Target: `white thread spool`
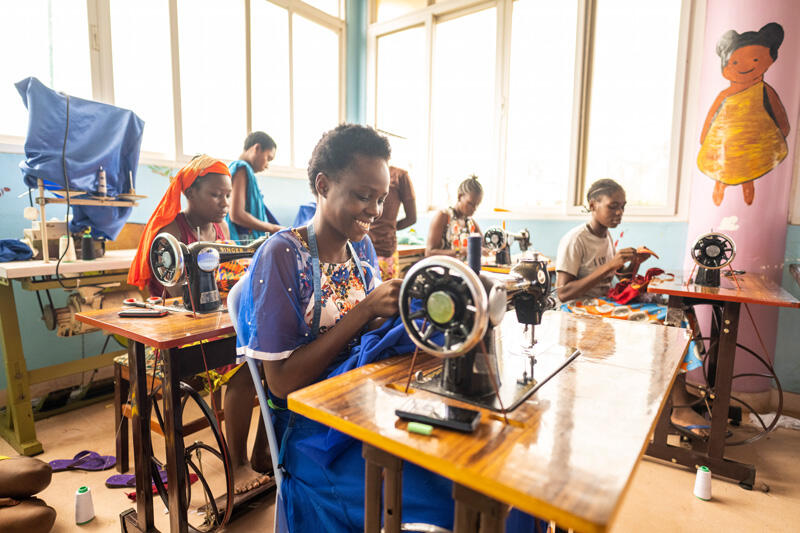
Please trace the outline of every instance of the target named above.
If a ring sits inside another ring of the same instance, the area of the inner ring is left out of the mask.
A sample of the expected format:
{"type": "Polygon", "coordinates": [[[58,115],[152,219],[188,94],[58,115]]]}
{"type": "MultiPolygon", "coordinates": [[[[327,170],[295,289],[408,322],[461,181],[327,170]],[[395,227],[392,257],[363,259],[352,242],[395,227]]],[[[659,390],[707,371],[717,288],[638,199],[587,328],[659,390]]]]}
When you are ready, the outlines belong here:
{"type": "Polygon", "coordinates": [[[85,486],[81,486],[76,492],[75,497],[75,520],[76,524],[81,525],[88,523],[95,517],[91,493],[89,487],[85,486]]]}
{"type": "Polygon", "coordinates": [[[74,262],[77,260],[75,247],[73,238],[69,235],[61,235],[59,239],[59,257],[63,257],[63,262],[74,262]]]}
{"type": "Polygon", "coordinates": [[[710,500],[712,496],[711,489],[711,473],[708,467],[702,466],[697,469],[696,479],[693,492],[696,497],[702,500],[706,501],[710,500]]]}

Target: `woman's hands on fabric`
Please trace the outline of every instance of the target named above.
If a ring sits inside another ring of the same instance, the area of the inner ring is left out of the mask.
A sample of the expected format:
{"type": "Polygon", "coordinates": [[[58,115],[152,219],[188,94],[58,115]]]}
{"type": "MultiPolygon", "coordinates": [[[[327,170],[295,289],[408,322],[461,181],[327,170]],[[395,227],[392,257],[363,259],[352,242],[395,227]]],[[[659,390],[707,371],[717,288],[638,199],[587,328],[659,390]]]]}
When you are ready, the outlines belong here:
{"type": "Polygon", "coordinates": [[[624,270],[625,265],[632,261],[637,255],[635,248],[629,247],[617,251],[613,258],[609,261],[608,266],[612,272],[616,272],[624,270]]]}
{"type": "Polygon", "coordinates": [[[368,295],[362,303],[368,307],[372,316],[386,318],[397,314],[399,305],[399,293],[402,280],[398,279],[392,279],[383,282],[368,295]]]}

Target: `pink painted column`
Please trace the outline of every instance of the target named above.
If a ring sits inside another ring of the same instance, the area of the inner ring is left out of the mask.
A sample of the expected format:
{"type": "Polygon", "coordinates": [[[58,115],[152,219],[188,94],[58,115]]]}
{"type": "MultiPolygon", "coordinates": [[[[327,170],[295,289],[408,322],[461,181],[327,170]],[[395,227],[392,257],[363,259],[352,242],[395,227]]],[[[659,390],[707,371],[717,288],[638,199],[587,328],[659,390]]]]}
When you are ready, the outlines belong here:
{"type": "MultiPolygon", "coordinates": [[[[717,45],[723,35],[734,29],[738,34],[756,32],[769,23],[778,23],[783,29],[784,39],[777,51],[777,58],[764,74],[763,79],[777,94],[785,109],[791,131],[785,138],[787,153],[779,164],[751,183],[755,193],[749,206],[745,200],[746,186],[739,184],[727,186],[719,206],[712,199],[717,181],[708,176],[710,164],[705,164],[705,174],[695,163],[691,177],[690,210],[687,243],[687,271],[694,265],[688,257],[688,248],[693,245],[697,237],[713,229],[728,234],[735,242],[738,251],[732,266],[737,269],[765,274],[779,284],[783,267],[791,183],[800,105],[800,14],[797,0],[708,0],[704,41],[697,53],[703,56],[698,106],[701,119],[697,126],[695,152],[686,154],[697,161],[701,146],[700,141],[703,122],[721,91],[731,87],[731,81],[723,76],[717,45]]],[[[770,361],[774,357],[778,315],[777,309],[750,305],[757,326],[765,343],[770,361]]],[[[773,128],[769,135],[760,131],[735,147],[738,153],[760,151],[774,154],[776,160],[781,158],[779,142],[782,134],[773,128]]],[[[763,355],[761,347],[745,308],[741,307],[738,341],[763,355]]],[[[769,390],[770,383],[768,379],[747,377],[734,380],[734,391],[759,392],[769,390]]],[[[763,372],[763,367],[750,356],[739,350],[734,373],[763,372]]],[[[739,54],[727,64],[735,69],[756,65],[746,50],[740,50],[739,54]],[[732,61],[738,58],[735,68],[732,61]]],[[[733,145],[727,144],[717,151],[719,161],[732,167],[736,166],[733,145]]],[[[732,129],[744,123],[745,127],[757,121],[747,118],[722,133],[709,131],[707,138],[721,135],[722,140],[732,139],[732,129]]],[[[735,115],[737,109],[716,107],[718,120],[735,115]]],[[[735,101],[735,90],[725,97],[741,109],[748,103],[735,101]]],[[[702,325],[707,328],[709,314],[700,315],[702,325]]],[[[740,168],[753,168],[758,165],[739,164],[740,168]]],[[[759,105],[756,97],[750,100],[751,106],[759,105]]],[[[726,70],[728,76],[737,77],[738,73],[726,70]]],[[[750,45],[750,50],[758,52],[757,46],[750,45]]]]}

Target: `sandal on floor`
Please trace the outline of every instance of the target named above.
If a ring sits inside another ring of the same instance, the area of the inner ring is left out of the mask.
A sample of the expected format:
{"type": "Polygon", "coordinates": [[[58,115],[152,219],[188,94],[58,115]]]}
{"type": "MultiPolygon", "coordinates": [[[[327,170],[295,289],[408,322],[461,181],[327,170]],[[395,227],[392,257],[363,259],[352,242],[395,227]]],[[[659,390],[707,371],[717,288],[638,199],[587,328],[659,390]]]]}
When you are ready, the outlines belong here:
{"type": "Polygon", "coordinates": [[[116,462],[115,456],[104,456],[92,451],[84,450],[75,455],[72,459],[61,459],[49,461],[49,464],[54,472],[69,470],[100,471],[109,469],[115,466],[116,462]]]}
{"type": "MultiPolygon", "coordinates": [[[[130,488],[135,487],[136,483],[135,474],[117,474],[109,477],[105,482],[106,487],[111,488],[130,488]]],[[[167,482],[167,472],[164,470],[160,470],[160,475],[162,482],[166,484],[167,482]]]]}

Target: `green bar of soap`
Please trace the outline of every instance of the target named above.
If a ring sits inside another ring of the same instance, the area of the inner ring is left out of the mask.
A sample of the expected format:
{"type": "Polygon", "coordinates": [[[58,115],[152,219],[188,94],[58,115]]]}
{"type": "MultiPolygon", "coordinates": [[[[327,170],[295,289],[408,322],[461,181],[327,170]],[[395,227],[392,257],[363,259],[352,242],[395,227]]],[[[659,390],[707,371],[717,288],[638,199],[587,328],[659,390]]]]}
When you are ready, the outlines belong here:
{"type": "Polygon", "coordinates": [[[433,430],[433,426],[426,424],[418,422],[409,422],[407,428],[408,431],[410,432],[428,436],[432,434],[433,430]]]}

